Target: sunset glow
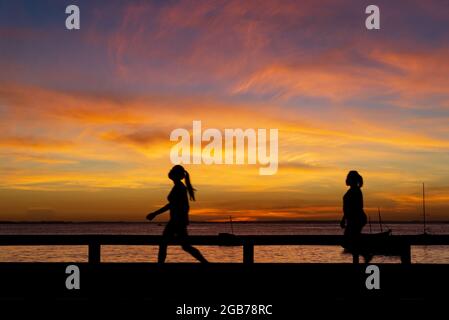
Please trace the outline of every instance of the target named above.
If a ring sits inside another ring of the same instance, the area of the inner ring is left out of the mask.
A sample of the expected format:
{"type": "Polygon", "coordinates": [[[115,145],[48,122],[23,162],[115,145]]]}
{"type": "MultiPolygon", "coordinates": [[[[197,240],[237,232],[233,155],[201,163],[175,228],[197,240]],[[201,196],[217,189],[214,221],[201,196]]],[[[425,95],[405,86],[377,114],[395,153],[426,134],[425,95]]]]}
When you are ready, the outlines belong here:
{"type": "Polygon", "coordinates": [[[346,189],[345,174],[354,168],[363,175],[366,212],[375,216],[380,206],[385,220],[421,220],[421,183],[426,182],[429,220],[449,219],[449,36],[449,11],[444,1],[377,1],[383,12],[382,29],[371,33],[364,28],[364,8],[359,1],[322,1],[318,7],[315,1],[286,1],[137,1],[130,3],[111,1],[106,6],[95,1],[76,1],[81,9],[81,30],[69,31],[64,28],[64,2],[9,1],[0,5],[0,220],[143,220],[148,212],[164,204],[172,183],[166,176],[170,168],[170,132],[177,128],[191,128],[193,120],[200,120],[205,128],[275,128],[279,130],[279,166],[276,175],[260,176],[257,165],[186,165],[197,191],[197,201],[191,205],[192,220],[223,221],[231,215],[235,221],[304,219],[309,220],[338,219],[341,214],[341,199],[346,189]],[[408,7],[408,15],[400,11],[405,2],[408,7]]]}

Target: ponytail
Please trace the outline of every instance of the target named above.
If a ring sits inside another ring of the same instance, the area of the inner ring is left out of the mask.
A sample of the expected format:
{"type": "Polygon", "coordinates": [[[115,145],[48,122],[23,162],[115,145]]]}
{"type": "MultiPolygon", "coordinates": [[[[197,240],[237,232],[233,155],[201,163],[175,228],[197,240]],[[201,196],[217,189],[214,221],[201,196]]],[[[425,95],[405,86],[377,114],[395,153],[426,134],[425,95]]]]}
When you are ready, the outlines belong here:
{"type": "Polygon", "coordinates": [[[195,201],[195,194],[196,189],[194,189],[190,181],[190,177],[188,172],[185,169],[185,179],[187,190],[189,194],[190,198],[190,200],[195,201]]]}

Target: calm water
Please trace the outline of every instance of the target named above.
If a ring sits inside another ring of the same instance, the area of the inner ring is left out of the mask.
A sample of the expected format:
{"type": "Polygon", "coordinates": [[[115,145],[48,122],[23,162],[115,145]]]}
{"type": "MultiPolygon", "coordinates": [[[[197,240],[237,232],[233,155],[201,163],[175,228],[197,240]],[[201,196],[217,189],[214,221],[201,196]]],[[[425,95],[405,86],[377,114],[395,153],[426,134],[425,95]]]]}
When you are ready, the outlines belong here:
{"type": "MultiPolygon", "coordinates": [[[[164,225],[153,223],[118,223],[64,224],[0,224],[0,234],[143,234],[158,235],[162,233],[164,225]]],[[[352,262],[352,256],[342,253],[342,248],[335,246],[256,246],[255,251],[255,262],[299,262],[303,263],[324,262],[352,262]]],[[[7,246],[0,248],[0,262],[82,262],[87,261],[87,246],[7,246]]],[[[332,223],[234,223],[234,233],[238,235],[283,235],[306,234],[342,234],[338,224],[332,223]]],[[[154,246],[102,246],[102,262],[156,262],[158,248],[154,246]]],[[[412,250],[412,259],[414,263],[449,263],[449,246],[414,246],[412,250]]],[[[242,247],[199,246],[201,252],[212,262],[242,262],[242,247]]],[[[230,232],[230,224],[208,223],[192,223],[189,227],[189,233],[193,235],[215,235],[221,232],[230,232]]],[[[393,234],[417,234],[422,233],[422,225],[416,224],[388,224],[389,228],[393,230],[393,234]]],[[[170,246],[168,252],[167,262],[195,262],[192,258],[178,247],[170,246]]],[[[449,234],[449,224],[430,224],[427,231],[433,234],[449,234]]],[[[399,262],[399,258],[393,257],[375,257],[372,263],[394,263],[399,262]]],[[[379,232],[378,226],[373,226],[372,232],[379,232]]],[[[363,232],[370,232],[367,226],[363,232]]]]}

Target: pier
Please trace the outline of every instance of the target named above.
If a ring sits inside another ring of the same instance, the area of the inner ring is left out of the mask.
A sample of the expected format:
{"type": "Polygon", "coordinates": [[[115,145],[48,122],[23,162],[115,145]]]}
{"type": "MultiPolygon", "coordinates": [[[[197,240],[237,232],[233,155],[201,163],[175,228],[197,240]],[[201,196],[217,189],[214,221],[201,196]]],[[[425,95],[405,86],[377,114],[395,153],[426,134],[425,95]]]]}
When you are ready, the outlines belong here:
{"type": "MultiPolygon", "coordinates": [[[[152,235],[60,235],[0,235],[0,251],[2,246],[18,246],[22,245],[29,246],[52,245],[77,245],[88,246],[88,263],[97,264],[101,262],[101,245],[158,245],[163,237],[152,235]]],[[[242,246],[242,262],[246,264],[254,263],[254,251],[257,246],[284,245],[297,245],[302,246],[306,245],[323,246],[341,246],[343,242],[343,236],[339,235],[250,235],[227,237],[209,235],[211,236],[189,236],[189,241],[192,245],[205,246],[242,246]]],[[[380,239],[370,239],[371,234],[366,234],[367,244],[372,247],[376,254],[383,255],[384,250],[386,255],[393,255],[401,257],[401,263],[411,264],[411,247],[418,245],[449,245],[449,235],[393,235],[380,239]]],[[[359,263],[359,257],[354,254],[353,263],[359,263]]],[[[168,245],[179,245],[178,241],[172,241],[168,245]]]]}
{"type": "MultiPolygon", "coordinates": [[[[397,302],[414,304],[420,301],[443,301],[449,286],[449,264],[413,264],[411,260],[411,248],[416,245],[449,245],[449,235],[388,236],[388,242],[381,242],[375,248],[381,254],[384,246],[389,245],[389,252],[401,257],[401,263],[376,264],[380,270],[380,290],[367,290],[365,283],[367,276],[365,263],[358,263],[358,257],[354,257],[354,263],[256,263],[254,257],[258,246],[283,245],[340,246],[343,240],[341,235],[272,235],[224,237],[220,236],[190,236],[190,242],[197,246],[240,246],[242,250],[242,263],[167,263],[162,265],[155,263],[102,263],[101,250],[102,245],[158,245],[162,236],[132,235],[0,235],[0,253],[3,246],[84,245],[88,247],[88,262],[60,262],[28,263],[6,262],[0,263],[0,301],[32,300],[72,302],[94,301],[108,305],[112,301],[128,301],[144,303],[167,310],[183,303],[209,304],[236,303],[269,303],[277,313],[284,311],[301,306],[306,307],[308,302],[325,301],[345,305],[349,299],[360,303],[371,303],[375,301],[397,302]],[[78,265],[81,276],[81,290],[68,290],[65,286],[67,265],[78,265]]],[[[174,240],[170,245],[179,244],[174,240]]]]}

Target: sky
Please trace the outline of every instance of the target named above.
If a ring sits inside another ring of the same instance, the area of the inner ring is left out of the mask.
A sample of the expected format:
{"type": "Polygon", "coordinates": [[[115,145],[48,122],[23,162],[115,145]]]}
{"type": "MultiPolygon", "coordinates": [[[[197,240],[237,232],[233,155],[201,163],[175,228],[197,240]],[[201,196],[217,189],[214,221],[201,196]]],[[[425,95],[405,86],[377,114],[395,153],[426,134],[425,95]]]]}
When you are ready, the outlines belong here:
{"type": "Polygon", "coordinates": [[[166,175],[172,166],[169,155],[174,142],[169,139],[171,131],[177,128],[191,129],[193,120],[201,120],[204,128],[275,128],[279,130],[279,168],[275,175],[261,176],[258,165],[186,165],[197,193],[197,201],[191,204],[191,219],[199,221],[224,221],[231,215],[235,221],[272,220],[339,220],[346,173],[357,169],[364,178],[365,211],[375,220],[380,207],[383,220],[421,220],[422,182],[426,184],[427,213],[430,220],[449,220],[449,2],[445,0],[413,1],[287,1],[200,1],[12,1],[0,0],[0,220],[69,220],[142,221],[147,213],[164,205],[172,184],[166,175]],[[365,6],[375,3],[380,8],[381,30],[365,29],[365,6]],[[67,30],[65,7],[70,4],[78,4],[81,14],[81,30],[67,30]]]}

